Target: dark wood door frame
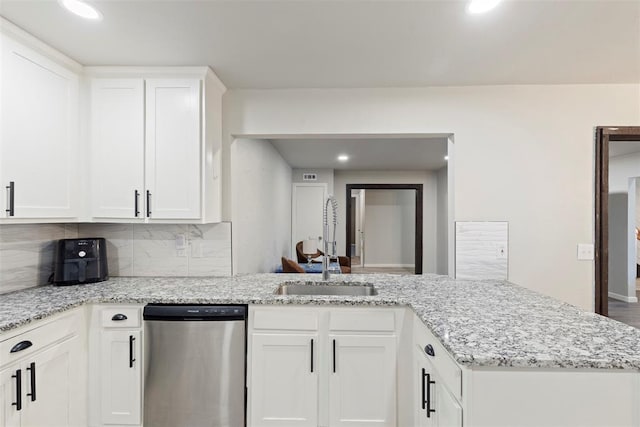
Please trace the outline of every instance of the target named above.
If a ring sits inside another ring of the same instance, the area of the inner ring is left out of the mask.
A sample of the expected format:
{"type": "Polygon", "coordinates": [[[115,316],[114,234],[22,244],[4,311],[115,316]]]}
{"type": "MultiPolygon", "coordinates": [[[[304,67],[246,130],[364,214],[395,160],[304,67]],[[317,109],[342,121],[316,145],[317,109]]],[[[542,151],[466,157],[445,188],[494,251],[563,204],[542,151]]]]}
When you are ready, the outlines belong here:
{"type": "Polygon", "coordinates": [[[351,223],[349,219],[351,216],[351,190],[355,189],[374,190],[415,190],[415,254],[414,258],[415,264],[415,274],[422,274],[423,254],[423,184],[346,184],[346,240],[346,255],[351,258],[351,223]]]}
{"type": "Polygon", "coordinates": [[[608,222],[609,162],[609,148],[610,142],[619,141],[640,141],[640,127],[622,126],[615,127],[609,126],[596,127],[595,146],[595,264],[595,312],[608,317],[608,269],[609,252],[608,241],[609,237],[608,222]]]}

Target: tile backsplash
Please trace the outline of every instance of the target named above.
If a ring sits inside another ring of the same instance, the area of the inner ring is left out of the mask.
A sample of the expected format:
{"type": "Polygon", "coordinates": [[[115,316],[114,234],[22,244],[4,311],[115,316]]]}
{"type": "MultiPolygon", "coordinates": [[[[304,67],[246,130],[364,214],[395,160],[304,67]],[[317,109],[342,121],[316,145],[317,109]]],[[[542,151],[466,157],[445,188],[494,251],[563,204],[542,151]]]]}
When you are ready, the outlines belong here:
{"type": "Polygon", "coordinates": [[[64,238],[89,237],[104,237],[107,241],[108,264],[110,276],[228,276],[232,275],[231,258],[231,223],[223,223],[203,225],[145,224],[95,224],[52,224],[0,225],[0,293],[46,284],[53,270],[56,240],[64,238]],[[178,236],[184,236],[185,248],[181,250],[176,250],[176,240],[178,236]]]}
{"type": "Polygon", "coordinates": [[[455,277],[459,279],[508,279],[508,222],[498,221],[488,221],[486,222],[456,222],[455,237],[455,277]]]}
{"type": "Polygon", "coordinates": [[[231,223],[222,223],[203,225],[149,224],[78,224],[78,237],[104,237],[107,241],[108,264],[110,276],[227,276],[231,276],[231,223]],[[185,249],[177,249],[177,238],[184,235],[185,249]]]}
{"type": "Polygon", "coordinates": [[[8,292],[31,287],[47,283],[52,272],[55,252],[55,241],[59,239],[77,237],[78,229],[77,224],[2,224],[0,228],[0,293],[8,292]]]}

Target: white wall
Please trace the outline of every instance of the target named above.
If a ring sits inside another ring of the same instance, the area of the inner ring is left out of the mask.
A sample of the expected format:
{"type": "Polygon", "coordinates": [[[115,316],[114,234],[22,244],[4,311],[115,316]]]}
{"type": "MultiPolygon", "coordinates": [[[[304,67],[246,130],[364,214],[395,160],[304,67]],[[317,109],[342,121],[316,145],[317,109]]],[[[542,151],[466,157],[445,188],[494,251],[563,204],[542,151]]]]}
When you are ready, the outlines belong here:
{"type": "Polygon", "coordinates": [[[448,211],[448,168],[444,167],[437,171],[436,177],[437,181],[437,215],[436,238],[437,251],[436,260],[436,273],[445,275],[448,274],[448,220],[449,216],[448,211]]]}
{"type": "Polygon", "coordinates": [[[263,140],[237,139],[231,144],[232,188],[233,196],[231,214],[233,231],[232,243],[234,274],[242,274],[274,271],[281,262],[282,255],[290,258],[291,220],[291,192],[292,184],[290,167],[270,143],[263,140]]]}
{"type": "MultiPolygon", "coordinates": [[[[436,273],[436,260],[437,246],[436,237],[437,185],[435,172],[427,171],[348,171],[336,170],[334,176],[335,180],[334,191],[338,204],[338,218],[346,218],[346,184],[423,184],[423,273],[436,273]]],[[[336,238],[338,245],[338,254],[345,254],[346,231],[344,221],[341,221],[338,226],[336,238]]],[[[365,251],[365,262],[368,266],[371,262],[366,248],[365,251]]],[[[367,215],[364,222],[365,231],[369,228],[367,215]]],[[[365,201],[368,205],[369,191],[366,191],[365,201]]]]}
{"type": "MultiPolygon", "coordinates": [[[[640,122],[640,84],[603,85],[555,85],[361,89],[243,90],[229,91],[225,96],[225,144],[223,156],[228,156],[228,148],[235,135],[282,135],[451,133],[455,134],[455,221],[507,220],[510,226],[510,281],[591,310],[594,305],[594,262],[576,260],[576,243],[593,241],[594,231],[593,206],[594,126],[603,124],[636,125],[640,122]]],[[[225,204],[235,197],[227,170],[224,195],[225,204]]]]}
{"type": "MultiPolygon", "coordinates": [[[[636,300],[635,282],[636,274],[637,242],[635,238],[636,216],[636,177],[640,177],[640,153],[611,157],[609,164],[609,289],[611,297],[632,301],[636,300]]],[[[614,142],[611,144],[625,144],[618,142],[614,142]]]]}
{"type": "Polygon", "coordinates": [[[292,181],[295,183],[327,183],[327,189],[329,195],[333,194],[334,182],[334,169],[325,169],[303,168],[302,169],[294,168],[292,171],[292,181]],[[303,173],[317,173],[317,181],[303,181],[302,176],[303,173]]]}
{"type": "Polygon", "coordinates": [[[414,267],[415,261],[415,190],[366,190],[365,213],[365,251],[366,257],[365,266],[395,267],[414,267]]]}

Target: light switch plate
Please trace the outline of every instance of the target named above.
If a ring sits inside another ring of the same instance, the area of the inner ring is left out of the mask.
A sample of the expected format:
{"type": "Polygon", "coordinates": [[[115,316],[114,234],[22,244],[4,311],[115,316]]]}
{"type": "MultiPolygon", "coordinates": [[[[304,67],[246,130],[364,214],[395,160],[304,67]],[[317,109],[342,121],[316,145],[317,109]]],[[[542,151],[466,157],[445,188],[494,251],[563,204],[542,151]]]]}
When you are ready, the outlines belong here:
{"type": "Polygon", "coordinates": [[[594,245],[589,243],[582,243],[577,245],[577,259],[580,260],[593,260],[594,258],[594,245]]]}
{"type": "Polygon", "coordinates": [[[496,259],[508,259],[508,252],[505,244],[496,244],[496,259]]]}

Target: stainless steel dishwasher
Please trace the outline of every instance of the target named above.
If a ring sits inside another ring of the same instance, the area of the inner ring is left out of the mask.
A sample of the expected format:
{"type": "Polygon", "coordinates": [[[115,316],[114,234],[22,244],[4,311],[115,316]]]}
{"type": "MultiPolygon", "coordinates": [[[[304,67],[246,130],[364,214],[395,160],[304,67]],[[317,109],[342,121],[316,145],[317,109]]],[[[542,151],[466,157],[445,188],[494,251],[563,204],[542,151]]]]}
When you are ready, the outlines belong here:
{"type": "Polygon", "coordinates": [[[147,305],[144,309],[145,372],[144,379],[144,427],[241,427],[245,424],[246,306],[162,305],[147,305]]]}

